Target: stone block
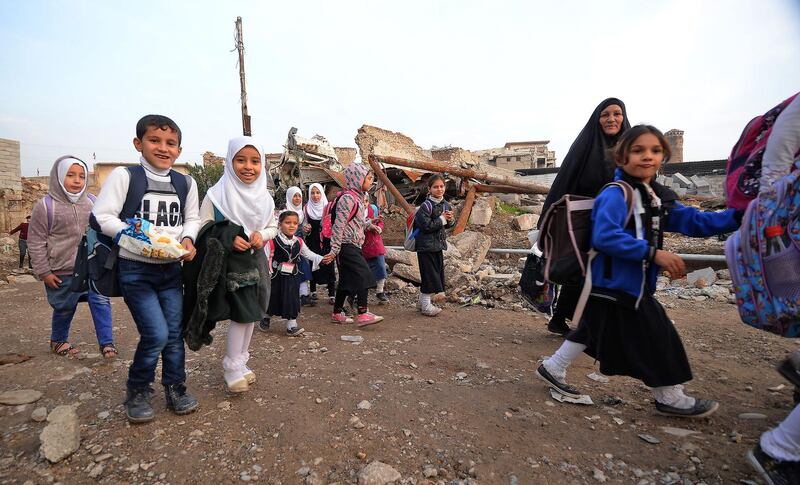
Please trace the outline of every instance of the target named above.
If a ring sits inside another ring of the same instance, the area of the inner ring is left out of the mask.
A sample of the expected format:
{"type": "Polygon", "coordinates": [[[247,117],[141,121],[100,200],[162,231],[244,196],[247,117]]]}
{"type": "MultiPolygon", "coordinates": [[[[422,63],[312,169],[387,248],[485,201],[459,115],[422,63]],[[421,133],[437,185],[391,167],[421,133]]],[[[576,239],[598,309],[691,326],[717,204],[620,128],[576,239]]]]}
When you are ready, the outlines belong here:
{"type": "Polygon", "coordinates": [[[512,223],[512,227],[517,230],[524,231],[528,231],[535,228],[539,220],[539,216],[535,214],[523,214],[513,218],[512,223]]]}
{"type": "Polygon", "coordinates": [[[451,244],[457,248],[462,256],[460,263],[471,266],[469,273],[476,272],[483,263],[488,252],[491,247],[491,237],[483,234],[471,231],[467,231],[449,238],[448,244],[451,244]]]}
{"type": "Polygon", "coordinates": [[[491,221],[493,213],[491,205],[485,198],[476,198],[470,214],[469,223],[482,226],[488,225],[491,221]]]}
{"type": "Polygon", "coordinates": [[[675,184],[676,182],[680,187],[687,188],[691,187],[692,183],[688,178],[679,173],[675,173],[672,177],[675,184]]]}
{"type": "Polygon", "coordinates": [[[713,285],[717,280],[717,274],[710,266],[687,274],[687,281],[689,285],[698,288],[704,288],[713,285]]]}
{"type": "Polygon", "coordinates": [[[80,429],[78,417],[74,406],[62,405],[56,407],[50,414],[47,419],[49,423],[43,430],[40,435],[41,447],[41,453],[50,463],[55,463],[62,460],[78,450],[80,443],[80,429]]]}
{"type": "Polygon", "coordinates": [[[421,280],[420,273],[418,265],[400,264],[395,264],[392,270],[392,275],[396,276],[405,280],[420,284],[421,280]]]}

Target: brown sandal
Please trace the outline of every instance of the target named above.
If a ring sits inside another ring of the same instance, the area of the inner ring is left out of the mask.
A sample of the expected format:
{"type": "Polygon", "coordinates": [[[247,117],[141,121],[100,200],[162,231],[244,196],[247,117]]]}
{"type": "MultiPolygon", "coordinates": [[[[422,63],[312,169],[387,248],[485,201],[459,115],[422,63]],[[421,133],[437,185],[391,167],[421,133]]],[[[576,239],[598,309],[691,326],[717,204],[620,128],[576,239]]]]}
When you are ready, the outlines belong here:
{"type": "Polygon", "coordinates": [[[69,342],[65,341],[54,341],[50,340],[50,348],[51,352],[61,356],[74,357],[79,351],[77,348],[72,346],[69,342]]]}
{"type": "Polygon", "coordinates": [[[112,341],[111,343],[105,344],[100,346],[100,351],[105,359],[110,360],[116,358],[118,354],[118,351],[112,341]]]}

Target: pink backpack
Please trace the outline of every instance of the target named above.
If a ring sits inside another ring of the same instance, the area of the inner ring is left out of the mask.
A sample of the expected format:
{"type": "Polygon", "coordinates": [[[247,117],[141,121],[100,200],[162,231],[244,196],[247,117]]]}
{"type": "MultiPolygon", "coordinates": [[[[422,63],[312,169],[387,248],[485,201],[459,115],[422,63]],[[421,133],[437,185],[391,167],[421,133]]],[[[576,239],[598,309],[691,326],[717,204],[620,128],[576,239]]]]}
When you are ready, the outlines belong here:
{"type": "MultiPolygon", "coordinates": [[[[330,202],[324,207],[321,226],[321,235],[327,239],[331,239],[332,235],[332,229],[335,218],[337,204],[342,195],[348,193],[358,201],[358,195],[350,189],[346,189],[341,192],[330,202]]],[[[354,218],[358,208],[358,204],[356,203],[353,208],[351,213],[347,221],[348,222],[354,218]]]]}
{"type": "Polygon", "coordinates": [[[795,94],[762,115],[754,118],[748,123],[732,150],[727,163],[725,187],[728,207],[740,210],[746,209],[750,201],[756,198],[759,192],[762,161],[768,139],[776,119],[785,108],[793,101],[797,94],[795,94]]]}

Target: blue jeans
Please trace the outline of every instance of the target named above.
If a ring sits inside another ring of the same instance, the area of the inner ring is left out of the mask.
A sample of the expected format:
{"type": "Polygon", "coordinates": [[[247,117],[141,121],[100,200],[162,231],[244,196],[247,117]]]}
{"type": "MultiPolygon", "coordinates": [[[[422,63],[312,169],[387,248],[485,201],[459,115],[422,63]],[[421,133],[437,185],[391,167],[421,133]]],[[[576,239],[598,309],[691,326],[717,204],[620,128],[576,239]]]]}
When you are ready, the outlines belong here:
{"type": "Polygon", "coordinates": [[[159,354],[162,358],[162,384],[167,385],[182,383],[186,380],[185,367],[185,351],[182,333],[182,309],[183,301],[181,263],[151,264],[119,258],[118,262],[120,287],[124,300],[132,315],[138,330],[140,337],[129,372],[127,385],[129,389],[138,389],[146,387],[154,381],[159,354]]]}
{"type": "Polygon", "coordinates": [[[55,289],[45,286],[48,302],[53,309],[51,325],[51,341],[62,342],[68,341],[70,327],[79,301],[87,301],[92,317],[98,342],[102,346],[113,342],[111,305],[109,298],[91,291],[82,293],[72,292],[70,286],[73,277],[69,275],[59,275],[62,282],[59,289],[55,289]]]}

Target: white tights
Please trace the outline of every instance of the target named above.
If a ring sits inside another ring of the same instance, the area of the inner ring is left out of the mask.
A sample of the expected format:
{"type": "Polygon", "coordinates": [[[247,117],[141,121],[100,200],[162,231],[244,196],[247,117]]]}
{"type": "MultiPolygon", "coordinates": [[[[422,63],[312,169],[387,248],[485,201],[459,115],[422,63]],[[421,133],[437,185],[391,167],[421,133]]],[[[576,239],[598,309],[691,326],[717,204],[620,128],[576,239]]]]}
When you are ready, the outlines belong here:
{"type": "Polygon", "coordinates": [[[793,409],[793,410],[777,427],[762,434],[760,441],[761,447],[768,455],[777,460],[784,461],[800,461],[800,404],[793,409]]]}
{"type": "MultiPolygon", "coordinates": [[[[566,339],[559,349],[550,357],[543,361],[544,368],[555,378],[563,382],[565,380],[567,368],[588,346],[567,340],[566,339]]],[[[676,385],[652,388],[655,399],[660,403],[679,408],[685,409],[693,407],[695,403],[695,399],[684,394],[682,385],[676,385]]],[[[797,442],[800,443],[800,438],[797,442]]]]}
{"type": "Polygon", "coordinates": [[[247,365],[250,355],[248,351],[254,328],[255,323],[242,323],[230,322],[228,329],[226,344],[226,354],[222,361],[225,380],[231,383],[243,378],[245,372],[249,371],[247,365]]]}

